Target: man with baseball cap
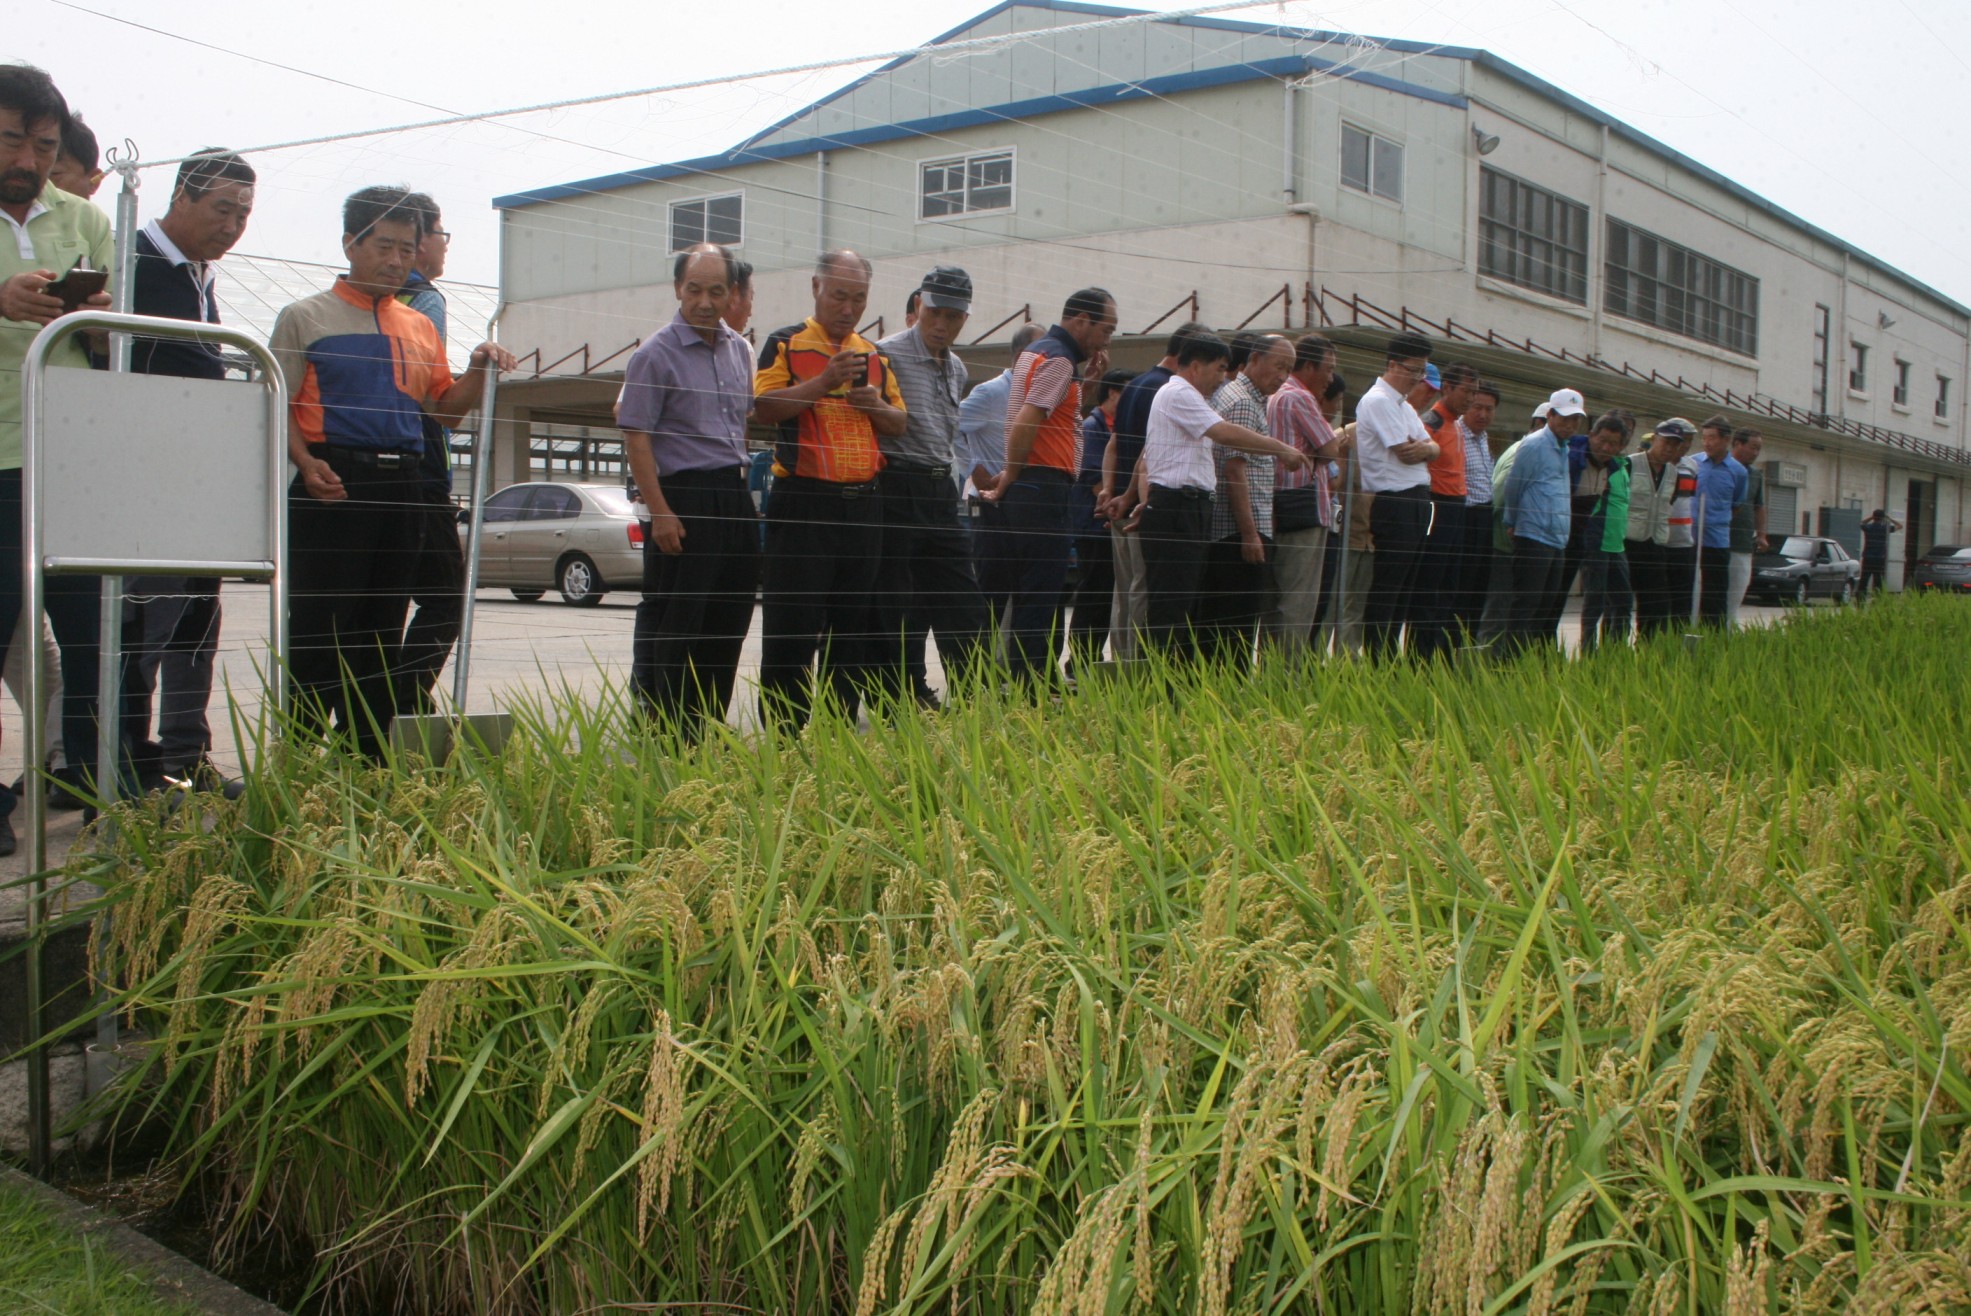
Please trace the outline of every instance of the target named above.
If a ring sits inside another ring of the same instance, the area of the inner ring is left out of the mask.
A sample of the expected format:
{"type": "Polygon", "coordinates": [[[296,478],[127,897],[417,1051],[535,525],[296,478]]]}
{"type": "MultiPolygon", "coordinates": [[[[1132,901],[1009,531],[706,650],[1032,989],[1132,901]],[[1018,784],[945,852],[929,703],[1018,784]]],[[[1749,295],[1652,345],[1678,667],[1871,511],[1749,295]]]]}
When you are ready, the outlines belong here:
{"type": "Polygon", "coordinates": [[[1579,391],[1563,388],[1552,393],[1544,427],[1524,439],[1497,498],[1499,515],[1512,540],[1512,610],[1504,647],[1507,653],[1554,640],[1551,603],[1560,586],[1563,560],[1570,534],[1572,485],[1567,442],[1586,421],[1585,401],[1579,391]]]}
{"type": "Polygon", "coordinates": [[[1629,523],[1625,543],[1635,601],[1639,638],[1667,629],[1689,616],[1695,568],[1692,508],[1698,480],[1696,467],[1687,455],[1697,428],[1687,419],[1674,417],[1661,422],[1650,436],[1646,449],[1631,456],[1629,523]]]}
{"type": "Polygon", "coordinates": [[[959,688],[974,671],[989,627],[988,610],[974,574],[969,543],[959,521],[953,469],[959,436],[960,407],[968,377],[966,365],[951,349],[967,320],[973,291],[969,273],[953,265],[939,265],[926,274],[920,287],[916,317],[909,327],[876,343],[891,367],[904,401],[908,424],[901,434],[877,436],[885,461],[877,480],[883,527],[879,566],[870,601],[870,649],[862,664],[869,688],[893,699],[911,697],[930,707],[938,703],[922,674],[922,636],[934,632],[949,691],[959,688]]]}

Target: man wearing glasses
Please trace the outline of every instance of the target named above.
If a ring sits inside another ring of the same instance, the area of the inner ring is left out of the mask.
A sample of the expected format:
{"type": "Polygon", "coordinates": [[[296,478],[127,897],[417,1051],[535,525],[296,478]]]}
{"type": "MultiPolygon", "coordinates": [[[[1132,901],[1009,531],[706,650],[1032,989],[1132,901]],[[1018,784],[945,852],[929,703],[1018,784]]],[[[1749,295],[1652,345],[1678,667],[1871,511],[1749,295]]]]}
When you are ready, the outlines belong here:
{"type": "MultiPolygon", "coordinates": [[[[419,540],[411,569],[410,590],[414,611],[403,635],[396,701],[401,712],[427,713],[431,707],[431,692],[460,633],[463,618],[465,571],[452,496],[448,430],[431,415],[425,415],[419,475],[423,507],[419,522],[419,540]]],[[[434,281],[443,276],[451,235],[443,229],[439,206],[425,193],[411,193],[408,204],[421,212],[424,228],[413,267],[397,299],[432,322],[442,355],[447,342],[447,302],[434,281]]]]}
{"type": "Polygon", "coordinates": [[[1357,404],[1356,450],[1362,491],[1372,495],[1370,529],[1375,548],[1373,574],[1365,615],[1366,649],[1372,659],[1394,656],[1432,517],[1429,462],[1439,455],[1439,447],[1406,397],[1427,374],[1431,345],[1415,334],[1399,334],[1388,341],[1385,371],[1357,404]]]}

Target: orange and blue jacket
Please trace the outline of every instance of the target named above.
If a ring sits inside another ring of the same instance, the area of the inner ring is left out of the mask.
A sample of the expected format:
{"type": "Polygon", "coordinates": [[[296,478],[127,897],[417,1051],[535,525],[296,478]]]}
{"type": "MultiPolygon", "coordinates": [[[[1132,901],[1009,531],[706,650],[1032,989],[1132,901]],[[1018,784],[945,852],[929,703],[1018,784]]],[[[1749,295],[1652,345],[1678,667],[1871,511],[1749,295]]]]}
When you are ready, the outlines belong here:
{"type": "MultiPolygon", "coordinates": [[[[871,481],[884,464],[871,418],[846,401],[846,388],[822,398],[779,425],[780,436],[774,447],[775,477],[798,476],[851,485],[871,481]]],[[[892,406],[904,411],[905,403],[889,364],[873,343],[853,332],[836,345],[811,317],[802,324],[774,331],[763,344],[754,385],[756,395],[797,385],[822,373],[835,353],[850,350],[869,354],[866,381],[892,406]]]]}
{"type": "Polygon", "coordinates": [[[425,408],[448,392],[453,383],[438,334],[429,319],[390,296],[372,297],[339,278],[331,289],[288,305],[278,316],[269,344],[283,371],[290,397],[291,422],[308,443],[380,451],[415,452],[423,447],[425,408]]]}

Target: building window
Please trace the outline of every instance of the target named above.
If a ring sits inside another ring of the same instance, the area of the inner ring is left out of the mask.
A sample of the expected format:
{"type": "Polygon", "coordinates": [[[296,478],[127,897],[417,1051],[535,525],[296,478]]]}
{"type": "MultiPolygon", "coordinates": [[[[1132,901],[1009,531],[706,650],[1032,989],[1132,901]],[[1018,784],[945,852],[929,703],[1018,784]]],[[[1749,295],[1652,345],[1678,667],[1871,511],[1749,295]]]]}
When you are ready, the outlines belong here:
{"type": "Polygon", "coordinates": [[[1947,421],[1949,417],[1949,392],[1950,380],[1946,377],[1939,375],[1937,379],[1937,391],[1934,406],[1934,412],[1935,418],[1941,421],[1947,421]]]}
{"type": "Polygon", "coordinates": [[[1865,345],[1851,341],[1852,364],[1848,381],[1849,391],[1856,393],[1867,393],[1867,361],[1868,349],[1865,345]]]}
{"type": "Polygon", "coordinates": [[[1909,391],[1911,364],[1898,358],[1895,362],[1896,372],[1896,381],[1893,387],[1892,401],[1897,406],[1906,408],[1909,403],[1909,391]]]}
{"type": "Polygon", "coordinates": [[[1014,203],[1014,156],[1010,149],[926,162],[920,166],[920,219],[939,219],[990,212],[1012,210],[1014,203]]]}
{"type": "Polygon", "coordinates": [[[1589,213],[1585,206],[1488,167],[1481,172],[1480,239],[1480,273],[1569,301],[1585,304],[1589,213]]]}
{"type": "Polygon", "coordinates": [[[1403,198],[1403,147],[1398,143],[1351,124],[1343,123],[1342,130],[1341,179],[1344,186],[1400,204],[1403,198]]]}
{"type": "Polygon", "coordinates": [[[1829,363],[1831,348],[1831,313],[1829,307],[1817,304],[1815,308],[1815,327],[1812,381],[1816,412],[1824,416],[1829,411],[1827,398],[1829,379],[1829,363]]]}
{"type": "Polygon", "coordinates": [[[1759,280],[1641,229],[1612,219],[1607,221],[1605,311],[1755,358],[1757,354],[1759,280]]]}
{"type": "Polygon", "coordinates": [[[743,238],[743,195],[735,193],[674,202],[670,206],[670,252],[677,253],[699,243],[708,242],[731,246],[739,246],[743,238]]]}

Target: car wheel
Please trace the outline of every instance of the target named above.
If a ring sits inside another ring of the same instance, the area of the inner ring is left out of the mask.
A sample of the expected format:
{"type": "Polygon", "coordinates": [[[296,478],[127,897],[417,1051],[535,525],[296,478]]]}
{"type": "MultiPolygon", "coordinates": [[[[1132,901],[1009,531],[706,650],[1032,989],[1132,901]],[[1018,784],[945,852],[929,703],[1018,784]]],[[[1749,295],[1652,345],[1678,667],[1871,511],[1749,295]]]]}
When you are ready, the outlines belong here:
{"type": "Polygon", "coordinates": [[[1807,606],[1810,600],[1809,583],[1803,578],[1796,584],[1792,600],[1795,605],[1803,607],[1807,606]]]}
{"type": "Polygon", "coordinates": [[[573,553],[563,559],[557,570],[557,586],[565,603],[578,606],[593,606],[599,604],[605,591],[600,575],[593,561],[583,554],[573,553]]]}
{"type": "Polygon", "coordinates": [[[510,591],[516,600],[529,603],[539,600],[546,591],[540,590],[528,590],[515,588],[510,591]]]}

